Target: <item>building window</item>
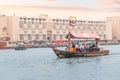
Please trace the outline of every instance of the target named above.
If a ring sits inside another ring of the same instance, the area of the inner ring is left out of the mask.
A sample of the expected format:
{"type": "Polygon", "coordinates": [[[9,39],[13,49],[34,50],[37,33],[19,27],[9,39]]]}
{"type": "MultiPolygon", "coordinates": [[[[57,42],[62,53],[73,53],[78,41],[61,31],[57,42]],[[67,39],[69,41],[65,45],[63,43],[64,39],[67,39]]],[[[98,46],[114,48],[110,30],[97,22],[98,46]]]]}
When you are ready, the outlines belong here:
{"type": "Polygon", "coordinates": [[[31,18],[31,20],[34,20],[34,18],[31,18]]]}
{"type": "Polygon", "coordinates": [[[54,34],[53,37],[54,40],[56,40],[56,34],[54,34]]]}
{"type": "Polygon", "coordinates": [[[105,31],[106,29],[105,25],[104,27],[103,27],[105,31]]]}
{"type": "Polygon", "coordinates": [[[42,31],[40,31],[38,32],[42,34],[42,31]]]}
{"type": "Polygon", "coordinates": [[[26,24],[26,21],[24,21],[24,24],[26,24]]]}
{"type": "Polygon", "coordinates": [[[31,28],[31,22],[28,22],[27,24],[28,28],[31,28]]]}
{"type": "Polygon", "coordinates": [[[94,31],[91,31],[92,34],[94,34],[94,31]]]}
{"type": "Polygon", "coordinates": [[[63,35],[61,33],[60,38],[61,39],[63,39],[63,35]]]}
{"type": "Polygon", "coordinates": [[[34,19],[37,20],[38,20],[38,18],[34,19]]]}
{"type": "Polygon", "coordinates": [[[28,40],[31,40],[31,34],[28,34],[28,40]]]}
{"type": "Polygon", "coordinates": [[[46,40],[46,36],[47,35],[43,34],[43,40],[46,40]]]}
{"type": "Polygon", "coordinates": [[[38,23],[41,24],[41,22],[38,23]]]}
{"type": "Polygon", "coordinates": [[[56,19],[56,23],[57,22],[60,20],[56,19]]]}
{"type": "Polygon", "coordinates": [[[52,20],[55,21],[55,19],[52,20]]]}
{"type": "Polygon", "coordinates": [[[53,29],[56,29],[56,23],[53,23],[53,29]]]}
{"type": "Polygon", "coordinates": [[[36,29],[37,28],[39,27],[39,23],[37,21],[35,24],[36,29]]]}
{"type": "Polygon", "coordinates": [[[27,19],[30,20],[30,18],[27,19]]]}
{"type": "Polygon", "coordinates": [[[99,34],[98,30],[96,33],[97,34],[99,34]]]}
{"type": "Polygon", "coordinates": [[[63,28],[63,23],[60,23],[59,26],[61,28],[63,28]]]}
{"type": "Polygon", "coordinates": [[[45,21],[45,19],[42,20],[45,21]]]}
{"type": "Polygon", "coordinates": [[[33,35],[35,32],[36,31],[32,31],[33,35]]]}
{"type": "Polygon", "coordinates": [[[65,23],[64,21],[62,25],[65,25],[65,23]]]}
{"type": "Polygon", "coordinates": [[[34,24],[34,21],[32,21],[32,24],[34,24]]]}
{"type": "Polygon", "coordinates": [[[25,34],[27,34],[27,31],[24,31],[25,34]]]}
{"type": "Polygon", "coordinates": [[[106,35],[104,33],[104,39],[106,39],[106,35]]]}
{"type": "Polygon", "coordinates": [[[22,20],[22,17],[20,17],[20,20],[22,20]]]}
{"type": "Polygon", "coordinates": [[[65,36],[66,32],[66,31],[64,31],[63,33],[65,36]]]}
{"type": "Polygon", "coordinates": [[[24,40],[23,34],[20,34],[20,40],[24,40]]]}
{"type": "Polygon", "coordinates": [[[41,18],[39,18],[39,21],[41,21],[41,18]]]}
{"type": "Polygon", "coordinates": [[[22,28],[24,27],[23,21],[20,21],[19,23],[19,27],[22,28]]]}
{"type": "Polygon", "coordinates": [[[43,22],[42,25],[43,28],[46,28],[46,22],[43,22]]]}
{"type": "Polygon", "coordinates": [[[27,20],[27,18],[24,18],[24,20],[27,20]]]}
{"type": "Polygon", "coordinates": [[[99,29],[100,31],[102,27],[99,27],[99,29]]]}
{"type": "Polygon", "coordinates": [[[57,31],[56,34],[59,35],[59,31],[57,31]]]}
{"type": "Polygon", "coordinates": [[[67,26],[65,27],[69,27],[69,24],[68,23],[64,24],[67,26]]]}
{"type": "Polygon", "coordinates": [[[36,40],[39,40],[39,34],[36,34],[36,40]]]}
{"type": "Polygon", "coordinates": [[[79,23],[78,26],[79,27],[81,27],[79,23]]]}
{"type": "Polygon", "coordinates": [[[101,39],[101,35],[99,33],[99,35],[101,39]]]}

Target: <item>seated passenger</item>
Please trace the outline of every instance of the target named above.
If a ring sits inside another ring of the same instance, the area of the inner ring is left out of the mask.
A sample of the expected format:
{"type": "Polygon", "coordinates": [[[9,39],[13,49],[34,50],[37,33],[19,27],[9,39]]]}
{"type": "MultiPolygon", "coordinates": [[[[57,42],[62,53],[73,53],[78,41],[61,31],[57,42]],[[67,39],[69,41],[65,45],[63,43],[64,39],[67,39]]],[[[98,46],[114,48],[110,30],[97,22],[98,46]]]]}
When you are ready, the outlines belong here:
{"type": "Polygon", "coordinates": [[[82,43],[79,47],[81,53],[84,49],[84,46],[83,48],[82,43]]]}
{"type": "Polygon", "coordinates": [[[85,52],[89,51],[88,50],[88,45],[86,44],[85,43],[84,48],[85,52]]]}
{"type": "Polygon", "coordinates": [[[79,47],[77,43],[75,46],[76,51],[78,51],[79,53],[79,50],[80,52],[79,47]]]}

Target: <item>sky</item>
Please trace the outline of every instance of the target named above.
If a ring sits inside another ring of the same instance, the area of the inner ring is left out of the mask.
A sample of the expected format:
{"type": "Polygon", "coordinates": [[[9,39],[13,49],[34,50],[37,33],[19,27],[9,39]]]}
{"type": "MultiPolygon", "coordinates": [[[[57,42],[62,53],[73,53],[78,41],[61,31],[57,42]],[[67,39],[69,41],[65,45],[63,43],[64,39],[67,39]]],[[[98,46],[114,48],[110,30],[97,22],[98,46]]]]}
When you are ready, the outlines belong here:
{"type": "Polygon", "coordinates": [[[45,14],[49,16],[49,17],[62,18],[66,18],[70,16],[76,16],[77,18],[88,19],[105,19],[106,17],[113,16],[120,16],[120,0],[0,0],[0,14],[3,14],[11,16],[13,15],[20,16],[25,16],[36,17],[41,15],[39,14],[45,14]]]}

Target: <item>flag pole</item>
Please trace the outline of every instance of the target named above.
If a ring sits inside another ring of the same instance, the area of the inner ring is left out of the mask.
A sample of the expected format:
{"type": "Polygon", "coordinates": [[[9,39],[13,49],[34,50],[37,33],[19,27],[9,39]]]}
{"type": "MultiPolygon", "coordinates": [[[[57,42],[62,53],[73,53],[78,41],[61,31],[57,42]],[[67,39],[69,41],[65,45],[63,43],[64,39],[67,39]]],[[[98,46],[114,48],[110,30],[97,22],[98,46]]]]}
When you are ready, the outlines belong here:
{"type": "Polygon", "coordinates": [[[75,22],[74,22],[70,20],[69,21],[69,26],[68,31],[69,29],[68,38],[68,50],[70,51],[71,39],[70,26],[75,26],[75,22]]]}
{"type": "Polygon", "coordinates": [[[70,43],[71,45],[70,38],[70,31],[69,29],[68,38],[68,51],[70,51],[70,43]]]}
{"type": "Polygon", "coordinates": [[[71,21],[69,21],[69,25],[68,32],[68,51],[70,51],[70,46],[71,42],[69,41],[71,41],[70,37],[71,39],[70,35],[70,31],[71,21]]]}

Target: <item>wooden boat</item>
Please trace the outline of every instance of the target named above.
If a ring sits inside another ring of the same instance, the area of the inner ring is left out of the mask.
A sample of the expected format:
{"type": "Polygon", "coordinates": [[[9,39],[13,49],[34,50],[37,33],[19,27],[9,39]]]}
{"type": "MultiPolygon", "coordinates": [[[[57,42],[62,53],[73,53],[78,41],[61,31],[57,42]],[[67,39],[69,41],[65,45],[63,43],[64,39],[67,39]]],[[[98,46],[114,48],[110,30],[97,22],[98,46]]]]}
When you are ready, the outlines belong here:
{"type": "Polygon", "coordinates": [[[52,48],[52,49],[57,56],[57,57],[61,58],[65,58],[76,57],[92,57],[97,56],[108,55],[109,54],[109,50],[98,51],[90,52],[72,52],[63,50],[59,50],[53,47],[52,48]]]}
{"type": "Polygon", "coordinates": [[[16,48],[15,46],[15,50],[26,50],[28,48],[22,47],[16,48]]]}
{"type": "Polygon", "coordinates": [[[5,41],[0,41],[0,49],[7,49],[7,42],[5,41]]]}
{"type": "Polygon", "coordinates": [[[15,50],[26,50],[27,49],[24,44],[16,44],[15,50]]]}
{"type": "Polygon", "coordinates": [[[77,51],[73,52],[75,51],[71,52],[70,49],[70,38],[95,38],[96,42],[96,46],[97,45],[100,37],[96,35],[93,36],[92,34],[88,36],[89,35],[85,36],[81,35],[76,35],[74,34],[69,32],[67,36],[66,36],[68,39],[68,50],[59,50],[55,47],[52,47],[52,49],[57,56],[57,57],[61,58],[65,58],[76,57],[92,57],[97,56],[108,55],[109,54],[109,50],[105,50],[91,51],[85,51],[81,52],[77,51]]]}

